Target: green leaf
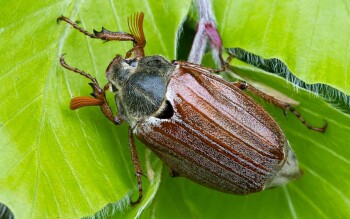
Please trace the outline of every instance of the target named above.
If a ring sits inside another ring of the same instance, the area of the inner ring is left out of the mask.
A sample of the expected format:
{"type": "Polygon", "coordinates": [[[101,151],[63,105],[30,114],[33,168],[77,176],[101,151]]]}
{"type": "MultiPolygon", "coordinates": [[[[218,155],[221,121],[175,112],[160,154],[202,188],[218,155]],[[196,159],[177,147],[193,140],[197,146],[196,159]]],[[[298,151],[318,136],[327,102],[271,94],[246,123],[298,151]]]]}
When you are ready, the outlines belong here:
{"type": "MultiPolygon", "coordinates": [[[[108,1],[101,2],[89,1],[50,1],[1,1],[2,15],[0,20],[1,54],[0,63],[1,67],[0,74],[2,107],[0,113],[0,201],[8,206],[13,212],[16,218],[77,218],[93,215],[108,204],[118,202],[119,211],[130,212],[130,216],[140,214],[147,204],[152,200],[159,185],[160,163],[144,168],[145,174],[153,173],[151,185],[146,185],[149,180],[145,179],[145,198],[141,204],[131,210],[128,203],[130,194],[137,194],[137,186],[128,145],[126,123],[121,127],[114,126],[103,116],[98,108],[87,108],[74,111],[69,110],[69,101],[72,97],[83,95],[88,96],[91,91],[87,79],[63,69],[59,63],[60,54],[66,53],[65,57],[68,64],[83,70],[97,77],[101,84],[106,83],[105,70],[109,63],[117,53],[124,54],[131,47],[131,43],[113,42],[104,43],[100,40],[90,39],[63,22],[57,25],[56,20],[60,15],[65,15],[91,32],[93,28],[99,30],[102,26],[110,30],[128,32],[127,17],[138,11],[145,12],[144,28],[147,39],[146,54],[162,54],[172,60],[175,56],[176,35],[180,24],[188,12],[189,2],[169,1],[108,1]],[[164,14],[172,18],[165,19],[164,14]]],[[[149,162],[143,146],[139,144],[139,152],[144,164],[149,162]]]]}
{"type": "Polygon", "coordinates": [[[350,73],[349,61],[350,53],[350,28],[349,2],[340,0],[332,1],[318,1],[314,0],[304,1],[266,1],[262,0],[246,1],[235,1],[215,0],[213,3],[214,9],[218,22],[219,31],[222,35],[224,46],[226,48],[233,48],[237,47],[266,58],[278,58],[288,65],[289,69],[300,79],[308,83],[324,83],[334,87],[348,95],[350,95],[349,77],[350,73]]]}
{"type": "MultiPolygon", "coordinates": [[[[86,37],[63,22],[56,24],[56,18],[62,14],[77,22],[89,31],[102,27],[114,31],[128,31],[126,19],[133,13],[141,11],[145,12],[146,55],[161,54],[172,60],[176,57],[176,36],[178,28],[189,9],[189,1],[152,1],[148,3],[134,0],[97,3],[92,1],[75,1],[71,3],[62,1],[2,1],[0,3],[2,14],[0,21],[0,74],[2,107],[0,111],[0,201],[8,206],[18,218],[79,218],[85,216],[94,216],[98,218],[132,218],[141,216],[147,218],[348,218],[350,214],[350,171],[349,129],[350,119],[307,91],[295,88],[284,80],[238,62],[234,63],[236,73],[251,83],[260,82],[276,89],[301,103],[297,109],[310,123],[321,126],[326,119],[330,127],[325,134],[309,131],[291,113],[286,119],[280,109],[260,101],[281,125],[297,156],[304,174],[302,178],[282,187],[247,196],[238,196],[221,193],[208,189],[182,178],[170,178],[166,167],[160,184],[161,162],[137,141],[137,145],[147,179],[143,179],[145,195],[142,203],[133,208],[128,205],[129,196],[135,199],[137,195],[137,188],[127,140],[127,125],[116,127],[106,120],[98,108],[85,108],[71,112],[68,107],[70,98],[83,95],[87,96],[91,91],[87,79],[63,69],[58,62],[59,56],[64,52],[67,63],[94,75],[103,85],[106,81],[104,73],[109,63],[117,53],[123,54],[130,49],[131,43],[106,43],[86,37]]],[[[309,83],[318,82],[327,83],[350,95],[347,84],[349,43],[349,17],[346,13],[346,2],[280,1],[217,1],[213,3],[225,47],[239,47],[266,58],[276,57],[284,61],[295,75],[309,83]]]]}

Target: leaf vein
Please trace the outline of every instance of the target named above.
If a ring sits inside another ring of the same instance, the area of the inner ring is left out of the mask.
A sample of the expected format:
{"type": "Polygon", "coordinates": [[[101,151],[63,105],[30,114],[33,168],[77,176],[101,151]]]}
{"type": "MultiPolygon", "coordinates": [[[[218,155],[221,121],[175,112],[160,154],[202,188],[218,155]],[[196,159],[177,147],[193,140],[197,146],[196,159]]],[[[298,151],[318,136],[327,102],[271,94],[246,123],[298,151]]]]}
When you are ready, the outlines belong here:
{"type": "Polygon", "coordinates": [[[287,200],[290,211],[293,218],[293,219],[297,219],[298,218],[293,204],[287,188],[288,187],[284,186],[282,187],[287,200]]]}
{"type": "Polygon", "coordinates": [[[4,121],[3,126],[4,127],[8,125],[10,121],[11,121],[15,118],[20,114],[26,110],[30,106],[36,102],[36,101],[41,100],[40,96],[41,97],[44,95],[41,93],[32,99],[22,107],[18,110],[10,117],[6,118],[8,119],[4,121]]]}
{"type": "Polygon", "coordinates": [[[315,172],[308,167],[303,163],[303,168],[313,175],[313,176],[317,178],[322,182],[328,186],[338,194],[347,204],[348,205],[350,206],[350,200],[337,188],[332,184],[315,172]]]}
{"type": "Polygon", "coordinates": [[[32,17],[34,17],[41,14],[42,13],[47,13],[47,12],[50,8],[57,7],[55,6],[63,3],[59,1],[58,2],[51,4],[48,5],[44,7],[41,7],[40,9],[29,14],[24,16],[16,21],[8,25],[1,28],[1,32],[0,33],[9,29],[16,26],[16,25],[20,25],[21,22],[26,21],[32,20],[32,17]]]}
{"type": "Polygon", "coordinates": [[[0,80],[4,79],[2,78],[16,70],[23,65],[33,60],[34,60],[41,55],[46,54],[48,49],[55,46],[56,44],[56,42],[54,42],[52,43],[44,49],[42,51],[35,53],[36,54],[20,62],[16,62],[16,65],[15,65],[5,73],[1,75],[0,76],[0,80]]]}
{"type": "Polygon", "coordinates": [[[149,3],[149,1],[145,1],[146,3],[145,5],[148,13],[150,16],[151,20],[150,24],[151,22],[154,28],[154,33],[156,33],[158,37],[158,41],[160,44],[163,50],[164,51],[165,51],[168,56],[169,54],[169,53],[164,43],[164,39],[163,41],[161,34],[161,31],[159,31],[158,26],[156,24],[155,18],[149,3]]]}
{"type": "Polygon", "coordinates": [[[292,186],[295,191],[299,194],[299,196],[303,199],[308,203],[309,203],[311,207],[315,209],[320,215],[321,216],[324,218],[328,218],[327,216],[316,204],[299,189],[295,186],[290,185],[292,186]]]}
{"type": "Polygon", "coordinates": [[[267,23],[267,26],[266,26],[263,38],[263,45],[268,45],[267,41],[266,43],[267,39],[268,31],[270,28],[275,12],[276,8],[277,0],[274,0],[270,16],[269,15],[269,19],[267,23]]]}

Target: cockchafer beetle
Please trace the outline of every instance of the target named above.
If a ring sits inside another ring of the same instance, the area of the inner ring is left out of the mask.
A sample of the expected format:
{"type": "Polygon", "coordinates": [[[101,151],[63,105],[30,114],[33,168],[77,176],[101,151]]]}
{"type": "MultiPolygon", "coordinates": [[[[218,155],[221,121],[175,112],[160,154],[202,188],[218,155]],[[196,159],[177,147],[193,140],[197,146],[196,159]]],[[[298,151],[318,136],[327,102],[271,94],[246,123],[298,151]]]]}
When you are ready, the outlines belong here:
{"type": "Polygon", "coordinates": [[[200,184],[223,192],[237,194],[247,194],[282,185],[300,176],[300,172],[296,158],[282,130],[270,115],[250,97],[241,90],[246,89],[280,107],[285,111],[289,110],[293,113],[310,129],[322,132],[326,131],[326,125],[321,128],[316,128],[307,123],[290,105],[268,95],[243,82],[228,82],[213,74],[216,70],[183,61],[176,61],[170,62],[160,55],[150,56],[145,56],[143,48],[146,44],[143,29],[144,15],[141,11],[128,19],[129,28],[131,33],[109,31],[103,28],[101,32],[90,33],[78,26],[66,17],[62,16],[57,19],[66,22],[86,35],[107,41],[133,41],[133,48],[127,52],[125,58],[118,54],[107,67],[106,75],[109,82],[102,89],[95,78],[82,71],[67,65],[62,55],[59,61],[64,68],[80,74],[90,79],[93,90],[92,97],[76,97],[71,100],[70,107],[73,110],[86,106],[100,106],[105,116],[118,126],[125,120],[129,125],[129,141],[131,153],[139,188],[139,197],[132,204],[138,203],[142,197],[142,172],[133,138],[134,134],[168,166],[173,176],[183,176],[200,184]],[[105,92],[111,88],[114,94],[118,112],[117,116],[113,115],[105,96],[105,92]],[[135,58],[130,58],[133,52],[135,58]]]}

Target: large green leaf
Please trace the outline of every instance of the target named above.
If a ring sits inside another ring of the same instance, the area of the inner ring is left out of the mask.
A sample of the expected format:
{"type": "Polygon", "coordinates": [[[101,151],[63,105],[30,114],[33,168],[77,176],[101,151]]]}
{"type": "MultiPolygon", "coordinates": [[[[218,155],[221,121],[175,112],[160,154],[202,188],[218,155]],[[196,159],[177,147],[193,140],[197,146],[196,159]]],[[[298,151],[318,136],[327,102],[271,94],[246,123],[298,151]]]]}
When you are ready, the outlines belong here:
{"type": "Polygon", "coordinates": [[[214,0],[213,2],[215,13],[219,26],[219,31],[222,35],[225,48],[239,47],[266,58],[278,58],[285,62],[293,73],[302,80],[308,83],[323,83],[328,84],[340,90],[350,96],[349,76],[350,74],[350,17],[349,13],[350,3],[347,1],[338,0],[334,1],[322,1],[312,0],[304,1],[300,0],[296,1],[270,1],[258,0],[238,1],[214,0]]]}
{"type": "MultiPolygon", "coordinates": [[[[1,56],[0,60],[1,70],[0,74],[2,103],[0,114],[0,201],[8,206],[14,213],[17,218],[76,218],[92,215],[109,203],[118,202],[119,211],[128,211],[128,194],[137,193],[135,177],[128,146],[126,125],[116,127],[106,120],[98,108],[86,108],[74,112],[69,110],[68,104],[71,97],[82,95],[88,96],[91,91],[87,79],[63,69],[59,64],[59,56],[64,52],[68,64],[86,71],[97,77],[101,84],[106,83],[104,72],[109,63],[117,53],[124,54],[131,47],[131,43],[104,43],[100,40],[90,39],[63,22],[56,24],[56,18],[63,14],[90,31],[95,27],[98,31],[103,26],[108,29],[118,31],[124,30],[128,32],[127,17],[136,12],[145,11],[145,33],[148,40],[146,54],[162,54],[172,60],[175,56],[175,47],[177,31],[189,8],[189,2],[183,1],[106,1],[99,3],[95,1],[9,1],[1,0],[0,35],[1,39],[0,52],[1,56]],[[166,19],[165,14],[171,19],[166,19]]],[[[130,217],[140,213],[153,197],[159,184],[160,162],[144,167],[145,174],[150,174],[152,188],[148,188],[146,179],[145,197],[144,202],[131,210],[130,217]]],[[[145,164],[151,162],[145,156],[143,147],[139,147],[141,157],[145,164]]]]}
{"type": "MultiPolygon", "coordinates": [[[[128,196],[137,193],[136,182],[128,148],[126,124],[121,127],[116,127],[108,122],[97,108],[87,108],[72,112],[68,107],[69,99],[74,96],[88,95],[91,91],[85,78],[62,69],[58,62],[59,57],[63,52],[68,63],[97,77],[101,84],[106,82],[104,71],[117,52],[123,54],[131,47],[130,43],[106,43],[86,37],[64,23],[56,24],[55,19],[63,13],[90,31],[94,28],[98,30],[103,26],[110,30],[127,30],[126,17],[138,11],[145,11],[146,54],[161,54],[170,59],[175,59],[176,35],[179,25],[189,9],[189,2],[169,1],[111,1],[100,3],[85,1],[66,2],[58,1],[21,2],[0,0],[2,12],[0,22],[0,74],[2,107],[0,113],[0,202],[5,203],[18,218],[55,218],[75,218],[94,215],[98,210],[97,217],[131,218],[139,216],[158,218],[301,218],[320,217],[345,218],[350,216],[350,170],[349,129],[350,119],[315,96],[301,89],[297,90],[280,78],[269,75],[254,68],[245,66],[233,69],[248,81],[258,81],[275,88],[300,102],[298,109],[311,123],[321,126],[325,118],[330,126],[325,135],[307,130],[292,114],[285,118],[280,110],[263,102],[262,103],[281,125],[297,155],[304,173],[302,178],[283,187],[248,196],[233,196],[210,190],[181,178],[170,178],[165,168],[162,183],[159,188],[161,167],[156,157],[137,142],[145,173],[151,181],[144,178],[145,196],[141,204],[133,208],[128,207],[128,196]],[[149,203],[151,207],[144,211],[149,203]],[[152,201],[157,191],[156,200],[152,201]]],[[[277,57],[284,61],[298,77],[309,82],[321,82],[329,84],[349,94],[346,79],[349,72],[347,56],[349,48],[349,18],[342,6],[347,2],[330,3],[324,2],[254,1],[217,1],[213,3],[225,47],[240,47],[264,57],[277,57]]]]}

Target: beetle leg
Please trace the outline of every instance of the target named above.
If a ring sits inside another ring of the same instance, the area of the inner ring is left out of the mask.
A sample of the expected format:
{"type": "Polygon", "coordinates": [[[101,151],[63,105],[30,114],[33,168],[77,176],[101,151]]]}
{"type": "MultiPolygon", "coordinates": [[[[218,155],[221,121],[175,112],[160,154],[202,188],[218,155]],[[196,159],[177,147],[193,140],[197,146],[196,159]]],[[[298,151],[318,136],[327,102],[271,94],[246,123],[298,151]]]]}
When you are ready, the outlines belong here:
{"type": "Polygon", "coordinates": [[[138,199],[135,201],[131,201],[131,205],[133,205],[138,204],[141,200],[143,195],[141,194],[143,193],[142,182],[141,176],[143,175],[141,167],[139,160],[138,155],[134,141],[134,139],[131,127],[129,125],[129,132],[128,130],[129,140],[129,144],[133,163],[135,172],[137,179],[139,194],[138,199]]]}
{"type": "Polygon", "coordinates": [[[203,70],[207,71],[207,73],[209,73],[213,72],[213,69],[211,68],[207,68],[209,67],[202,66],[198,64],[188,62],[184,61],[173,60],[172,59],[171,64],[176,65],[178,65],[185,69],[186,69],[192,72],[194,71],[197,72],[197,71],[199,72],[203,70]]]}
{"type": "Polygon", "coordinates": [[[327,123],[324,124],[323,127],[315,127],[310,124],[293,108],[291,104],[282,101],[259,90],[252,86],[247,84],[246,82],[235,82],[233,84],[242,90],[246,89],[258,96],[262,98],[270,103],[279,107],[283,109],[283,111],[286,116],[288,110],[294,114],[307,128],[312,130],[321,132],[322,134],[327,128],[327,123]]]}
{"type": "MultiPolygon", "coordinates": [[[[283,109],[285,116],[288,109],[291,112],[308,128],[315,131],[322,132],[323,134],[327,128],[327,123],[325,123],[323,127],[315,127],[308,123],[290,104],[277,99],[249,85],[245,82],[237,82],[233,83],[228,83],[232,84],[242,90],[246,89],[260,97],[277,106],[283,109]]],[[[193,74],[206,74],[207,77],[216,77],[207,73],[211,72],[216,72],[212,70],[211,69],[202,67],[196,64],[180,61],[174,61],[171,63],[178,65],[182,68],[187,70],[193,74]]]]}
{"type": "Polygon", "coordinates": [[[65,16],[61,16],[57,18],[57,22],[64,21],[82,33],[92,38],[95,38],[107,41],[133,41],[133,48],[126,53],[126,58],[130,57],[133,51],[136,58],[140,57],[144,57],[144,49],[146,42],[143,30],[143,23],[144,13],[142,12],[140,13],[136,13],[135,15],[128,18],[128,23],[129,29],[131,33],[119,32],[115,32],[109,31],[104,28],[99,32],[95,30],[91,33],[84,29],[80,27],[75,23],[65,16]]]}
{"type": "Polygon", "coordinates": [[[73,98],[70,103],[70,109],[74,110],[85,106],[100,106],[101,109],[103,113],[109,120],[115,124],[120,125],[123,121],[123,117],[119,114],[115,118],[106,98],[105,93],[109,88],[109,84],[105,84],[104,89],[101,89],[96,79],[89,74],[76,68],[74,68],[68,65],[65,61],[62,54],[60,58],[60,62],[63,67],[69,70],[79,74],[91,80],[93,82],[88,84],[93,88],[93,92],[90,94],[94,97],[81,97],[83,96],[73,98]]]}
{"type": "Polygon", "coordinates": [[[222,67],[219,69],[211,69],[211,72],[214,73],[219,73],[224,71],[228,68],[230,61],[235,57],[232,55],[228,56],[228,57],[224,63],[222,55],[218,56],[220,57],[220,59],[222,67]]]}
{"type": "Polygon", "coordinates": [[[95,33],[91,33],[84,29],[80,27],[75,23],[68,18],[62,15],[63,16],[61,16],[57,18],[57,22],[64,21],[69,24],[74,28],[81,32],[82,33],[92,38],[97,38],[103,40],[110,41],[114,40],[121,41],[134,41],[134,38],[132,34],[130,34],[122,32],[113,32],[109,31],[104,28],[99,32],[95,30],[93,32],[95,33]]]}
{"type": "Polygon", "coordinates": [[[171,177],[179,177],[180,175],[178,172],[170,168],[170,171],[169,172],[171,177]]]}

